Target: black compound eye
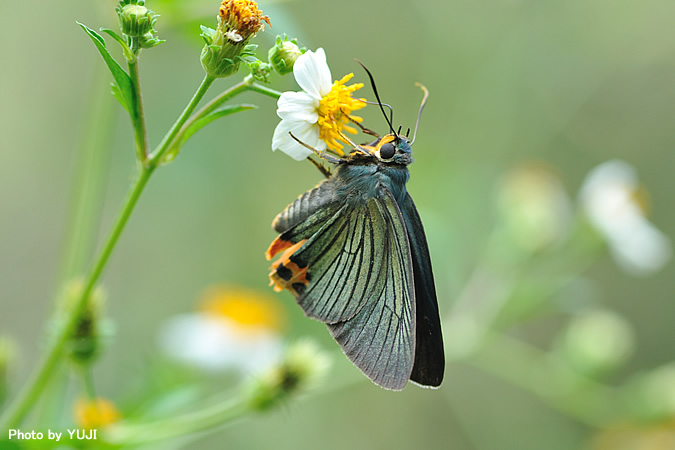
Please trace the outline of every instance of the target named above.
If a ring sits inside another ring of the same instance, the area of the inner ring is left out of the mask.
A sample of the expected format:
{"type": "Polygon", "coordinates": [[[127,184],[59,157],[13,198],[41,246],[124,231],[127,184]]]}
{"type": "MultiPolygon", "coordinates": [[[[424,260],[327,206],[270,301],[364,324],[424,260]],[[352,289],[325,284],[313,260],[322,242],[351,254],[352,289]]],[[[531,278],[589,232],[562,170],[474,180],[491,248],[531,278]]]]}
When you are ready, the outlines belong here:
{"type": "Polygon", "coordinates": [[[394,155],[396,152],[396,147],[391,143],[386,143],[381,146],[380,151],[380,157],[383,159],[391,159],[394,155]]]}

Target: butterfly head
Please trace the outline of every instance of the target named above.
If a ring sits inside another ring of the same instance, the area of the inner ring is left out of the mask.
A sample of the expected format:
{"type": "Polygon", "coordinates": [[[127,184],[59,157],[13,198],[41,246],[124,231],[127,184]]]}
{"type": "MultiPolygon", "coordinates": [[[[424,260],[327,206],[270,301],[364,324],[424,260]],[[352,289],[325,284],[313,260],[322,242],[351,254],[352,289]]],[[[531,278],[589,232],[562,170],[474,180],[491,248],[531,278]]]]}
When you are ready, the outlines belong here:
{"type": "Polygon", "coordinates": [[[412,163],[412,151],[410,141],[407,137],[397,134],[392,133],[386,135],[381,138],[369,148],[371,154],[375,156],[380,162],[387,164],[399,164],[406,165],[412,163]]]}

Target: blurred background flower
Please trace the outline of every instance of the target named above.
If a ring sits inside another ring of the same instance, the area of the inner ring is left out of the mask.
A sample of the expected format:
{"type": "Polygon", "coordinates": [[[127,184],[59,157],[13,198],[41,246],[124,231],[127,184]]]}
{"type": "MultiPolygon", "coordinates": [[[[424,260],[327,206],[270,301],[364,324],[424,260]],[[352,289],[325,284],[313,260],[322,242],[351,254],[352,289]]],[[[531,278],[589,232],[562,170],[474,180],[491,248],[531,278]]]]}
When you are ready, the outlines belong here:
{"type": "Polygon", "coordinates": [[[79,399],[75,402],[74,409],[74,415],[75,423],[78,428],[88,430],[99,429],[119,421],[122,417],[114,403],[106,398],[98,397],[93,399],[79,399]]]}
{"type": "Polygon", "coordinates": [[[246,375],[258,373],[279,362],[283,349],[282,329],[285,322],[284,311],[271,296],[240,287],[215,286],[208,289],[203,295],[196,312],[179,315],[169,319],[159,330],[159,344],[164,353],[171,358],[181,362],[204,370],[215,371],[231,370],[246,375]]]}
{"type": "Polygon", "coordinates": [[[669,261],[672,253],[670,238],[654,226],[646,217],[647,200],[646,191],[639,185],[636,170],[626,162],[618,160],[611,160],[596,167],[589,172],[580,191],[580,197],[582,206],[590,221],[606,241],[613,257],[620,266],[630,273],[645,275],[658,271],[669,261]]]}

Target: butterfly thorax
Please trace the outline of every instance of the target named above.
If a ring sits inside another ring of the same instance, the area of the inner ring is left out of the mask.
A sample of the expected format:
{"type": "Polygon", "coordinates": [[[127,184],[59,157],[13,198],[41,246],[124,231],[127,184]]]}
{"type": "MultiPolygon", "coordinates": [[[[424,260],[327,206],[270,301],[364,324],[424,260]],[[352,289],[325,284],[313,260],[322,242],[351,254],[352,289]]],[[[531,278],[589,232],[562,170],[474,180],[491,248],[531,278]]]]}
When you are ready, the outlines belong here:
{"type": "Polygon", "coordinates": [[[333,176],[334,181],[337,185],[337,197],[342,198],[348,198],[358,202],[379,196],[383,187],[388,189],[397,201],[401,201],[406,195],[406,186],[409,176],[409,172],[405,164],[384,163],[373,156],[364,156],[356,158],[351,158],[338,166],[333,176]]]}

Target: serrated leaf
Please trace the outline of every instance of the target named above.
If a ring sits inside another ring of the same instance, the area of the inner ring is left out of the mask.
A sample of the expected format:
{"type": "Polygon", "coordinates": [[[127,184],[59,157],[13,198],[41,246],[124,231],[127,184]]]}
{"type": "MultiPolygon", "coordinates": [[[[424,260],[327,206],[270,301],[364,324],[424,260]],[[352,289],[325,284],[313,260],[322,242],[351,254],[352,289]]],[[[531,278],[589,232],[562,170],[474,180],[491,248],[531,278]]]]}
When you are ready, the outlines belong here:
{"type": "Polygon", "coordinates": [[[106,28],[102,28],[99,30],[106,33],[115,39],[121,47],[126,60],[132,63],[136,58],[132,51],[128,46],[124,39],[112,30],[106,28]]]}
{"type": "Polygon", "coordinates": [[[131,105],[133,105],[133,95],[131,79],[127,73],[110,54],[107,49],[103,37],[85,25],[78,22],[82,29],[85,31],[99,51],[111,73],[119,90],[120,98],[123,99],[126,106],[127,111],[131,111],[131,105]]]}
{"type": "Polygon", "coordinates": [[[239,112],[247,110],[256,109],[257,105],[247,104],[243,104],[239,105],[232,105],[223,107],[212,112],[191,124],[182,135],[180,140],[164,157],[163,163],[170,162],[176,158],[181,148],[187,140],[203,127],[220,118],[239,112]]]}

